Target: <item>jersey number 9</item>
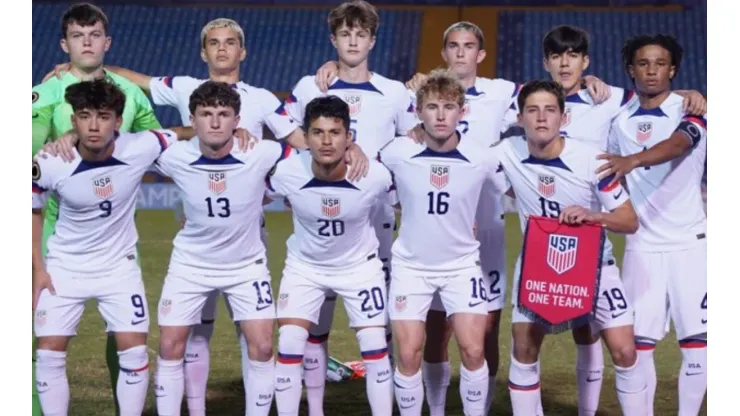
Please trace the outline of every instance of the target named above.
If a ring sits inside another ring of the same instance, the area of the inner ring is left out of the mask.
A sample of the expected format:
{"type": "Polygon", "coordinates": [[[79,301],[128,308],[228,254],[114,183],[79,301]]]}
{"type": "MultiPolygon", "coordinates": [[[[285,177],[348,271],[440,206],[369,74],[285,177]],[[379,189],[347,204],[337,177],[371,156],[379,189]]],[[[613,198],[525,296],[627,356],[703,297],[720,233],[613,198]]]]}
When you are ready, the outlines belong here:
{"type": "Polygon", "coordinates": [[[99,216],[101,218],[105,218],[110,216],[112,211],[112,204],[109,200],[105,200],[101,202],[100,201],[99,208],[102,212],[99,216]]]}

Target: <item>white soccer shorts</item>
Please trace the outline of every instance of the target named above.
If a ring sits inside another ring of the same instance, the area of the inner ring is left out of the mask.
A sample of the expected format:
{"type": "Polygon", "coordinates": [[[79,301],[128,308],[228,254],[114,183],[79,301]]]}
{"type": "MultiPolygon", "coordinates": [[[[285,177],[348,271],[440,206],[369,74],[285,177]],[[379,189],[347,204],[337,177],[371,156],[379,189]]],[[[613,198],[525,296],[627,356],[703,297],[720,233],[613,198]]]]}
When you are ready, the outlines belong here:
{"type": "Polygon", "coordinates": [[[396,264],[392,268],[392,279],[389,299],[391,320],[411,320],[426,321],[426,317],[432,303],[435,293],[439,293],[442,305],[448,316],[458,313],[470,313],[486,315],[488,312],[486,282],[482,275],[480,267],[471,267],[460,270],[445,276],[432,276],[421,271],[407,268],[396,264]]]}
{"type": "Polygon", "coordinates": [[[672,320],[679,340],[707,332],[707,248],[706,239],[702,238],[696,246],[686,250],[670,252],[645,252],[625,250],[623,266],[623,279],[628,298],[632,301],[635,309],[635,335],[659,341],[664,337],[669,328],[669,318],[672,320]]]}
{"type": "Polygon", "coordinates": [[[348,315],[351,329],[372,326],[385,326],[387,322],[385,275],[382,263],[376,254],[368,256],[368,261],[348,270],[335,274],[327,274],[308,265],[286,264],[280,286],[277,309],[277,317],[304,319],[318,325],[320,310],[325,298],[329,294],[335,294],[342,297],[348,315]]]}
{"type": "Polygon", "coordinates": [[[86,301],[93,299],[97,300],[99,310],[106,323],[106,332],[129,332],[148,333],[149,323],[149,312],[140,268],[135,261],[127,260],[111,277],[101,278],[78,278],[76,274],[50,265],[47,270],[50,275],[57,294],[52,296],[46,289],[41,293],[34,319],[34,332],[37,337],[58,336],[75,336],[77,327],[85,308],[86,301]]]}
{"type": "MultiPolygon", "coordinates": [[[[620,272],[613,259],[602,265],[597,305],[591,325],[591,330],[595,335],[606,329],[634,325],[634,311],[632,305],[629,301],[620,278],[620,272]]],[[[512,304],[514,305],[512,317],[512,323],[533,323],[531,319],[520,311],[517,305],[521,258],[519,258],[516,265],[514,280],[514,285],[512,289],[512,304]]]]}
{"type": "Polygon", "coordinates": [[[233,276],[218,277],[188,273],[177,272],[177,267],[171,267],[165,281],[158,307],[158,320],[160,326],[191,326],[201,322],[203,308],[209,296],[215,291],[222,292],[229,303],[233,313],[232,319],[236,322],[247,320],[266,319],[274,319],[275,315],[274,300],[270,277],[265,260],[261,259],[244,268],[233,276]]]}

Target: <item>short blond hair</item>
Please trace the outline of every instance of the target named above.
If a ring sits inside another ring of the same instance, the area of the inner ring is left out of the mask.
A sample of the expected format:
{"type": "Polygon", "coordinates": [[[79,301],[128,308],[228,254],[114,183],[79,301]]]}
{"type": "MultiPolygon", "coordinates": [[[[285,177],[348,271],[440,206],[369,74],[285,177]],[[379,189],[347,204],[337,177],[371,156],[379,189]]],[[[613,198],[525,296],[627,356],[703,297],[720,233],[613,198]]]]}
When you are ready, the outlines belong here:
{"type": "Polygon", "coordinates": [[[445,47],[449,36],[451,32],[456,31],[462,31],[462,30],[471,32],[477,39],[479,43],[479,49],[482,50],[484,49],[485,38],[484,37],[483,32],[480,27],[468,21],[462,21],[455,23],[446,29],[443,35],[443,48],[445,47]]]}
{"type": "Polygon", "coordinates": [[[458,77],[452,70],[446,69],[435,69],[428,75],[426,81],[417,89],[416,96],[417,108],[422,108],[424,104],[424,100],[431,96],[436,96],[443,99],[456,102],[461,108],[465,103],[465,90],[458,77]]]}
{"type": "Polygon", "coordinates": [[[207,33],[214,29],[226,28],[234,30],[238,35],[240,43],[240,46],[245,47],[245,35],[243,30],[241,26],[235,21],[231,19],[225,18],[217,18],[207,23],[203,28],[201,32],[201,44],[202,48],[205,48],[206,44],[207,33]]]}

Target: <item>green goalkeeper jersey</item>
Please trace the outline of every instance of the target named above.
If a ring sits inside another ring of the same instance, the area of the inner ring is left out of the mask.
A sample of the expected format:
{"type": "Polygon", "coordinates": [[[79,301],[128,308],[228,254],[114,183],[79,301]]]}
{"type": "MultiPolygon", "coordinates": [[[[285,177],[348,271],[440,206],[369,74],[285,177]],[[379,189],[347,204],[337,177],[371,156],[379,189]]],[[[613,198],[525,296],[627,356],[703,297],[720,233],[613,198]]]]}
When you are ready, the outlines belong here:
{"type": "MultiPolygon", "coordinates": [[[[73,112],[71,107],[65,100],[65,91],[68,86],[80,82],[78,78],[68,72],[60,79],[53,77],[41,84],[34,87],[32,95],[33,155],[48,141],[53,141],[68,131],[72,129],[71,116],[73,112]]],[[[114,73],[106,71],[106,78],[118,86],[126,96],[122,125],[120,130],[124,132],[136,132],[161,128],[160,124],[154,114],[150,101],[140,88],[128,80],[114,73]]],[[[58,201],[53,197],[48,200],[45,210],[45,222],[44,243],[50,234],[47,230],[52,230],[57,217],[58,201]]]]}

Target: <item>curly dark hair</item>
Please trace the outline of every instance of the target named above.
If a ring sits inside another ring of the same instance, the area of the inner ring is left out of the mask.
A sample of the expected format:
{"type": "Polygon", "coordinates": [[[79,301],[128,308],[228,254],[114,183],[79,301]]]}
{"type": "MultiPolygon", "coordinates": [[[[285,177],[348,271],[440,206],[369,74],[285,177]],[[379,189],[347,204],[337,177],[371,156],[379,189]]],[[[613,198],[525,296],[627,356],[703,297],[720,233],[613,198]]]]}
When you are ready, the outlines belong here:
{"type": "Polygon", "coordinates": [[[111,82],[105,79],[97,79],[92,81],[85,81],[70,85],[66,88],[65,97],[65,101],[70,104],[74,112],[85,110],[113,110],[117,117],[122,117],[125,105],[126,97],[120,88],[111,82]]]}
{"type": "Polygon", "coordinates": [[[550,80],[534,80],[523,85],[518,95],[517,102],[520,112],[524,110],[525,103],[528,96],[540,91],[548,92],[554,95],[557,99],[559,108],[562,114],[565,108],[564,104],[565,100],[564,92],[562,86],[557,82],[550,80]]]}
{"type": "Polygon", "coordinates": [[[230,107],[234,110],[235,114],[239,114],[241,106],[240,97],[237,91],[231,85],[224,82],[206,81],[193,91],[189,100],[189,109],[191,114],[195,114],[196,107],[230,107]]]}
{"type": "Polygon", "coordinates": [[[649,45],[656,45],[661,47],[668,51],[671,57],[671,65],[675,67],[674,76],[678,74],[684,52],[683,48],[673,35],[661,34],[655,35],[641,35],[630,38],[625,43],[622,49],[622,58],[625,71],[629,74],[629,67],[633,65],[634,58],[638,50],[649,45]]]}

